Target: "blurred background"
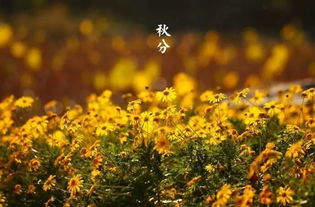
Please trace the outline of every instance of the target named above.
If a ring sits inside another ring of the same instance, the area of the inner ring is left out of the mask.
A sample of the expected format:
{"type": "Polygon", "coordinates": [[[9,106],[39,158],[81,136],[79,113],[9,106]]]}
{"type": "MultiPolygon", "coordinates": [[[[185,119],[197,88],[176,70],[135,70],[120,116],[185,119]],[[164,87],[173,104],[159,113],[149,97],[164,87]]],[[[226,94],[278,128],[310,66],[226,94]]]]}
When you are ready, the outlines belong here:
{"type": "Polygon", "coordinates": [[[217,1],[207,0],[175,1],[119,0],[112,1],[102,0],[93,0],[89,1],[79,0],[60,1],[56,0],[0,0],[0,99],[12,94],[16,96],[27,95],[39,97],[44,103],[54,99],[69,103],[83,103],[89,94],[98,93],[105,89],[114,90],[116,102],[121,102],[121,95],[128,92],[138,93],[148,86],[155,91],[173,85],[180,95],[196,90],[212,89],[227,92],[244,87],[267,87],[274,84],[299,80],[312,79],[315,75],[315,50],[314,39],[315,29],[314,20],[315,2],[291,0],[225,0],[217,1]],[[158,24],[166,24],[171,37],[163,37],[171,47],[164,54],[160,54],[157,47],[162,38],[157,35],[156,30],[158,24]]]}

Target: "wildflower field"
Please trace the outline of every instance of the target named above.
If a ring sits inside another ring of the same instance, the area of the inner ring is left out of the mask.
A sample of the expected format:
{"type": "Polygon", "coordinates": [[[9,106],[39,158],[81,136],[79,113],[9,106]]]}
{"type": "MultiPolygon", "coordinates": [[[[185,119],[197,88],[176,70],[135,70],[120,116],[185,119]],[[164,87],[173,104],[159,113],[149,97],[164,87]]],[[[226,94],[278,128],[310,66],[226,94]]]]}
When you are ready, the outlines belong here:
{"type": "Polygon", "coordinates": [[[315,206],[315,158],[314,154],[315,142],[313,131],[315,123],[313,117],[315,89],[303,90],[298,86],[292,85],[288,92],[280,93],[278,99],[262,104],[266,95],[263,91],[245,89],[228,96],[222,93],[217,93],[209,90],[195,96],[184,96],[171,87],[161,91],[144,90],[124,107],[113,104],[111,100],[112,91],[106,90],[98,95],[90,95],[85,106],[76,105],[57,115],[55,102],[45,105],[45,113],[32,114],[32,110],[37,104],[37,100],[30,97],[8,97],[1,102],[1,143],[0,147],[1,159],[1,206],[200,206],[315,206]],[[292,100],[297,96],[301,96],[302,103],[296,103],[292,100]],[[185,107],[187,102],[192,104],[192,108],[185,107]]]}
{"type": "Polygon", "coordinates": [[[61,4],[37,15],[18,16],[7,21],[0,21],[0,207],[199,207],[203,206],[222,207],[277,206],[315,207],[315,88],[291,82],[300,79],[312,80],[315,75],[315,44],[298,26],[287,24],[280,29],[276,38],[261,34],[253,28],[246,28],[236,38],[216,31],[172,33],[166,39],[171,47],[162,55],[156,48],[160,39],[156,34],[119,24],[113,19],[96,16],[81,18],[70,17],[61,4]],[[289,85],[275,92],[271,87],[280,82],[289,85]]]}

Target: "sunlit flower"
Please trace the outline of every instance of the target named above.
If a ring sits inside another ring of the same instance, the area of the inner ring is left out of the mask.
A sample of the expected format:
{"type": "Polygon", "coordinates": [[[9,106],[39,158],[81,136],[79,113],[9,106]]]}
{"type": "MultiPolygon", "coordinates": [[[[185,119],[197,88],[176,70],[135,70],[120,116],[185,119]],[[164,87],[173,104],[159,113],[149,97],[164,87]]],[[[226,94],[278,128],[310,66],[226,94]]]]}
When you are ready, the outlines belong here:
{"type": "Polygon", "coordinates": [[[295,143],[290,146],[285,154],[285,156],[292,158],[295,158],[299,156],[299,155],[303,155],[304,153],[303,146],[302,148],[303,141],[301,141],[303,140],[299,141],[295,143]]]}
{"type": "Polygon", "coordinates": [[[81,192],[81,188],[82,188],[83,181],[81,177],[81,175],[76,175],[72,177],[68,182],[67,189],[71,196],[75,196],[79,193],[81,192]]]}
{"type": "Polygon", "coordinates": [[[140,113],[141,109],[141,100],[138,99],[138,100],[131,101],[128,103],[127,110],[128,111],[131,113],[138,113],[136,114],[140,113]]]}
{"type": "Polygon", "coordinates": [[[95,135],[96,134],[98,136],[104,136],[109,135],[107,134],[111,131],[113,131],[114,127],[111,123],[102,123],[104,124],[100,124],[96,129],[95,135]]]}
{"type": "Polygon", "coordinates": [[[272,192],[271,193],[268,186],[264,186],[260,194],[259,195],[259,201],[260,203],[265,205],[269,205],[273,202],[274,198],[274,196],[272,192]]]}
{"type": "Polygon", "coordinates": [[[164,91],[160,91],[156,93],[156,96],[158,100],[162,102],[166,102],[168,103],[173,102],[176,98],[176,93],[174,88],[170,87],[171,88],[166,88],[164,91]]]}
{"type": "Polygon", "coordinates": [[[302,91],[303,90],[301,86],[299,85],[290,85],[289,87],[289,91],[294,95],[302,91]]]}
{"type": "Polygon", "coordinates": [[[91,176],[92,180],[94,180],[101,175],[101,172],[98,170],[94,170],[91,172],[91,176]]]}
{"type": "Polygon", "coordinates": [[[212,172],[216,169],[212,166],[214,165],[209,164],[205,166],[205,168],[208,172],[212,172]]]}
{"type": "Polygon", "coordinates": [[[29,166],[32,171],[35,171],[39,169],[40,165],[41,165],[40,160],[36,159],[33,159],[29,161],[29,166]]]}
{"type": "Polygon", "coordinates": [[[53,187],[55,186],[56,182],[55,176],[51,175],[50,175],[44,183],[42,188],[43,188],[44,191],[48,191],[49,190],[53,187]]]}
{"type": "Polygon", "coordinates": [[[255,197],[255,189],[250,185],[246,185],[244,191],[243,190],[243,195],[237,197],[236,201],[237,205],[237,206],[244,207],[248,207],[252,206],[254,195],[255,197]]]}
{"type": "Polygon", "coordinates": [[[22,97],[16,100],[15,105],[16,107],[25,108],[31,107],[33,102],[34,102],[34,99],[31,97],[29,97],[25,96],[27,97],[22,97]]]}
{"type": "Polygon", "coordinates": [[[315,94],[315,88],[312,88],[308,89],[302,92],[302,97],[309,99],[307,100],[312,100],[314,98],[315,94]]]}
{"type": "Polygon", "coordinates": [[[254,94],[253,95],[250,100],[252,102],[256,104],[258,104],[262,102],[266,96],[267,94],[266,92],[258,90],[255,90],[254,94]]]}
{"type": "Polygon", "coordinates": [[[250,89],[246,88],[240,91],[235,93],[233,99],[232,99],[234,103],[238,104],[241,103],[242,100],[247,97],[247,96],[249,92],[249,90],[250,89]]]}
{"type": "Polygon", "coordinates": [[[154,117],[153,113],[151,113],[147,111],[146,111],[142,113],[141,112],[139,123],[139,125],[146,135],[146,136],[151,133],[154,129],[154,117]]]}
{"type": "Polygon", "coordinates": [[[221,102],[222,100],[226,99],[226,95],[222,93],[216,93],[218,94],[214,94],[208,98],[210,99],[208,100],[210,104],[213,104],[221,102]]]}
{"type": "Polygon", "coordinates": [[[170,144],[171,144],[169,140],[164,136],[160,136],[156,138],[155,142],[155,146],[154,148],[161,154],[167,154],[171,153],[170,148],[170,144]]]}
{"type": "Polygon", "coordinates": [[[213,95],[214,94],[213,91],[210,91],[208,90],[204,92],[200,95],[200,100],[203,102],[208,102],[213,95]]]}
{"type": "Polygon", "coordinates": [[[272,116],[280,113],[282,109],[282,105],[278,103],[275,102],[275,101],[271,101],[267,103],[264,106],[264,107],[268,112],[269,115],[272,116]]]}
{"type": "Polygon", "coordinates": [[[228,184],[224,184],[226,185],[223,185],[216,195],[216,200],[212,205],[212,207],[217,207],[226,206],[226,205],[228,202],[231,196],[233,191],[232,190],[230,185],[228,184]]]}
{"type": "Polygon", "coordinates": [[[285,205],[292,202],[293,201],[293,197],[292,197],[294,193],[289,187],[285,188],[284,187],[280,187],[279,189],[278,187],[277,194],[277,200],[276,198],[277,203],[282,203],[280,204],[285,205]]]}

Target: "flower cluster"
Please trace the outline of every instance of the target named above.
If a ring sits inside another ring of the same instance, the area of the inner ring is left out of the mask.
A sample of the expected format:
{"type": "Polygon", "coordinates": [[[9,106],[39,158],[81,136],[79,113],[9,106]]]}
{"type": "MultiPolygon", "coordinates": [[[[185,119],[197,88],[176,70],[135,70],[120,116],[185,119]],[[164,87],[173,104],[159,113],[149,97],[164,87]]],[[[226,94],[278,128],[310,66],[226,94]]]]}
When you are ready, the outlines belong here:
{"type": "Polygon", "coordinates": [[[236,206],[315,206],[315,181],[314,88],[304,90],[299,86],[292,86],[287,90],[270,100],[266,91],[244,89],[231,94],[226,94],[209,90],[199,94],[196,90],[169,87],[162,91],[143,90],[136,95],[127,94],[128,99],[125,105],[115,105],[112,100],[112,91],[106,90],[99,95],[93,94],[88,97],[85,106],[75,105],[63,111],[57,108],[58,101],[51,101],[40,109],[39,100],[32,97],[23,97],[16,99],[13,95],[6,98],[0,102],[0,206],[90,206],[211,206],[215,207],[236,206]]]}

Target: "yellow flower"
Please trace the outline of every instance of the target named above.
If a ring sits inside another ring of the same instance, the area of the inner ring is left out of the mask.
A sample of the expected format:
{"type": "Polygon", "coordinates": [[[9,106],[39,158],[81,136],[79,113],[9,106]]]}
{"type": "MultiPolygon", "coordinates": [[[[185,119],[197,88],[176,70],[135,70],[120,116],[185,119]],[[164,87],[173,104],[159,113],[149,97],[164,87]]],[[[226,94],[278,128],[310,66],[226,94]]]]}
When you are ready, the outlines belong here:
{"type": "Polygon", "coordinates": [[[81,175],[76,175],[72,177],[68,182],[68,184],[67,189],[71,196],[71,197],[75,196],[79,193],[81,192],[82,185],[83,181],[81,177],[81,175]]]}
{"type": "Polygon", "coordinates": [[[92,170],[91,175],[92,180],[94,180],[101,175],[101,172],[98,170],[92,170]]]}
{"type": "Polygon", "coordinates": [[[308,89],[302,92],[302,97],[307,98],[305,99],[312,100],[314,98],[315,94],[315,88],[312,88],[308,89]]]}
{"type": "Polygon", "coordinates": [[[211,137],[207,140],[207,143],[211,145],[215,145],[219,144],[223,141],[226,140],[226,136],[223,135],[219,133],[213,133],[211,137]]]}
{"type": "Polygon", "coordinates": [[[6,134],[6,133],[11,127],[14,121],[13,122],[12,116],[12,112],[8,110],[9,111],[4,111],[1,113],[0,114],[0,133],[5,134],[6,134]]]}
{"type": "Polygon", "coordinates": [[[210,91],[208,90],[204,92],[200,95],[200,100],[203,102],[208,102],[213,95],[214,94],[213,91],[210,91]]]}
{"type": "Polygon", "coordinates": [[[218,103],[225,99],[226,99],[226,95],[222,93],[216,93],[218,94],[213,94],[213,95],[209,97],[209,103],[212,104],[218,103]]]}
{"type": "Polygon", "coordinates": [[[96,98],[98,99],[98,101],[101,105],[105,105],[111,102],[110,101],[112,95],[112,91],[108,90],[104,90],[100,96],[96,98]]]}
{"type": "Polygon", "coordinates": [[[160,91],[156,93],[156,96],[158,100],[162,102],[166,102],[168,103],[173,102],[176,98],[176,93],[174,88],[170,87],[171,88],[166,88],[164,91],[160,91]]]}
{"type": "Polygon", "coordinates": [[[156,138],[155,142],[155,146],[154,148],[161,154],[169,154],[170,152],[170,144],[171,144],[168,139],[164,136],[158,136],[160,137],[156,138]]]}
{"type": "Polygon", "coordinates": [[[101,124],[97,127],[96,132],[95,132],[97,136],[104,136],[108,135],[109,132],[114,130],[114,126],[110,123],[105,123],[101,124]]]}
{"type": "Polygon", "coordinates": [[[138,100],[131,101],[129,102],[127,107],[127,111],[131,113],[136,113],[136,114],[140,113],[141,109],[141,102],[142,104],[141,100],[137,99],[138,100]]]}
{"type": "Polygon", "coordinates": [[[93,158],[92,163],[92,168],[95,169],[99,168],[101,165],[104,159],[103,155],[99,153],[93,158]]]}
{"type": "Polygon", "coordinates": [[[302,140],[295,143],[290,146],[285,154],[285,156],[292,158],[295,158],[299,156],[299,154],[303,154],[302,155],[304,154],[303,146],[302,148],[303,141],[302,140]]]}
{"type": "Polygon", "coordinates": [[[15,105],[16,107],[25,108],[31,107],[33,102],[34,102],[34,99],[31,97],[25,96],[23,97],[22,97],[16,100],[15,105]]]}
{"type": "Polygon", "coordinates": [[[272,116],[275,115],[279,114],[280,113],[282,109],[282,105],[275,102],[275,101],[271,101],[267,103],[264,106],[264,108],[268,111],[268,115],[272,116]]]}
{"type": "Polygon", "coordinates": [[[260,120],[259,118],[259,114],[260,116],[261,112],[260,108],[253,106],[248,107],[245,111],[244,110],[243,119],[244,123],[248,125],[253,125],[258,124],[256,123],[260,120]]]}
{"type": "Polygon", "coordinates": [[[294,193],[289,187],[285,188],[284,187],[280,187],[279,189],[278,187],[277,194],[277,203],[282,203],[280,204],[285,205],[293,201],[293,198],[292,197],[294,193]]]}
{"type": "Polygon", "coordinates": [[[249,90],[250,89],[246,88],[240,91],[235,93],[233,98],[233,102],[237,104],[241,103],[242,99],[246,98],[249,92],[249,90]]]}
{"type": "Polygon", "coordinates": [[[303,90],[301,86],[299,85],[290,85],[289,90],[289,91],[294,95],[302,91],[303,90]]]}
{"type": "Polygon", "coordinates": [[[133,83],[133,87],[136,92],[140,92],[147,87],[151,85],[152,80],[149,73],[146,73],[146,71],[137,71],[134,76],[134,79],[132,85],[133,83]]]}
{"type": "Polygon", "coordinates": [[[69,141],[68,140],[66,136],[61,130],[58,130],[54,132],[49,136],[49,139],[47,139],[48,144],[52,146],[54,146],[63,147],[67,145],[69,141]]]}
{"type": "Polygon", "coordinates": [[[216,195],[216,200],[212,205],[212,207],[221,207],[226,206],[226,205],[230,198],[232,194],[232,190],[230,185],[228,184],[224,184],[226,185],[223,185],[216,195]]]}
{"type": "Polygon", "coordinates": [[[265,150],[260,153],[250,165],[249,167],[248,176],[249,179],[252,179],[256,177],[260,170],[265,171],[269,169],[280,157],[282,154],[282,153],[272,149],[276,146],[275,145],[274,143],[267,143],[266,148],[265,150]],[[264,165],[262,164],[265,162],[266,162],[264,165]]]}
{"type": "Polygon", "coordinates": [[[265,173],[271,166],[277,162],[277,159],[273,158],[269,159],[260,167],[261,172],[265,173]]]}
{"type": "Polygon", "coordinates": [[[251,99],[249,100],[252,102],[256,104],[257,104],[261,103],[264,99],[266,97],[267,93],[263,91],[255,90],[255,91],[251,99]]]}
{"type": "Polygon", "coordinates": [[[29,164],[28,162],[31,171],[35,171],[39,169],[41,163],[40,162],[38,159],[34,159],[30,160],[29,164]]]}
{"type": "Polygon", "coordinates": [[[154,118],[153,113],[151,113],[147,111],[146,111],[142,113],[141,112],[140,119],[140,126],[142,129],[146,134],[146,135],[151,134],[151,133],[154,129],[154,121],[153,123],[154,118]]]}
{"type": "Polygon", "coordinates": [[[51,175],[50,175],[45,182],[42,188],[44,191],[48,191],[49,190],[53,187],[55,186],[56,182],[55,176],[51,175]]]}
{"type": "Polygon", "coordinates": [[[205,166],[205,168],[208,172],[212,172],[216,169],[212,166],[214,165],[209,164],[205,166]]]}
{"type": "Polygon", "coordinates": [[[121,133],[119,136],[120,145],[121,144],[123,144],[128,141],[127,140],[129,134],[127,132],[125,133],[121,133]]]}
{"type": "Polygon", "coordinates": [[[238,196],[237,199],[237,206],[244,207],[248,207],[252,206],[254,195],[255,197],[255,189],[250,185],[246,185],[242,196],[238,196]]]}
{"type": "Polygon", "coordinates": [[[301,130],[298,126],[289,124],[286,126],[286,132],[289,133],[296,134],[301,132],[301,130]]]}
{"type": "Polygon", "coordinates": [[[41,116],[43,117],[35,116],[27,121],[25,125],[21,128],[21,136],[28,136],[36,138],[38,138],[41,136],[45,135],[48,129],[48,125],[47,116],[41,116]]]}
{"type": "Polygon", "coordinates": [[[274,195],[269,191],[269,187],[268,186],[264,186],[261,193],[259,195],[259,199],[260,203],[265,205],[269,205],[273,202],[274,198],[274,195]]]}
{"type": "Polygon", "coordinates": [[[153,92],[149,90],[145,90],[141,91],[138,95],[138,98],[144,102],[152,102],[154,99],[154,92],[153,92]]]}
{"type": "Polygon", "coordinates": [[[311,118],[309,118],[305,121],[305,125],[310,128],[314,128],[315,126],[315,119],[311,118]]]}

